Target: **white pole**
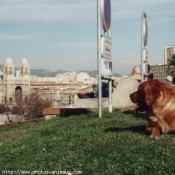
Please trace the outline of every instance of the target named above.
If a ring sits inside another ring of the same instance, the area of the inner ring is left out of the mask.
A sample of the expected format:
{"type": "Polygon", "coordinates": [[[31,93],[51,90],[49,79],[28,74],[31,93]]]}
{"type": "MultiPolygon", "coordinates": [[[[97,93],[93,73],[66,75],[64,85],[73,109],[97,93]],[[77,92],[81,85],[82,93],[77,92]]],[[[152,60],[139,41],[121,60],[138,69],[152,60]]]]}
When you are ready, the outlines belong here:
{"type": "Polygon", "coordinates": [[[112,80],[109,80],[109,99],[108,97],[109,104],[109,108],[108,109],[111,114],[112,112],[112,80]]]}
{"type": "MultiPolygon", "coordinates": [[[[112,112],[112,80],[109,80],[108,83],[108,90],[109,92],[108,97],[109,95],[108,99],[108,103],[109,107],[108,105],[108,110],[111,114],[112,112]]],[[[109,29],[108,33],[108,37],[111,37],[111,34],[109,29]]]]}
{"type": "Polygon", "coordinates": [[[147,76],[148,72],[147,71],[148,60],[147,56],[148,58],[147,51],[147,17],[145,12],[143,12],[142,15],[142,19],[141,23],[142,27],[141,42],[141,58],[142,74],[142,79],[141,77],[142,82],[145,81],[147,81],[147,76]]]}
{"type": "Polygon", "coordinates": [[[101,78],[101,0],[97,0],[97,60],[98,76],[98,117],[101,118],[102,118],[102,93],[101,78]]]}
{"type": "Polygon", "coordinates": [[[142,13],[141,28],[141,66],[142,70],[141,77],[141,82],[145,81],[144,80],[144,68],[145,70],[144,65],[144,60],[143,62],[144,58],[144,53],[143,52],[144,46],[143,41],[144,43],[144,30],[143,32],[144,28],[144,24],[145,14],[146,16],[145,12],[142,13]]]}

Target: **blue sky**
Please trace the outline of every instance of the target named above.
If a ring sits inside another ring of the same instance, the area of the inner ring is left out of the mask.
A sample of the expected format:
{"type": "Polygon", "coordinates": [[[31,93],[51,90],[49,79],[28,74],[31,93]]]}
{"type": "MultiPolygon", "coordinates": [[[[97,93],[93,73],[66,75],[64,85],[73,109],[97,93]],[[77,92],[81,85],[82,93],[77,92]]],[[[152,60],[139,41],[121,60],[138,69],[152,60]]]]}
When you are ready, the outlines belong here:
{"type": "MultiPolygon", "coordinates": [[[[13,0],[0,0],[0,50],[1,64],[4,64],[7,57],[11,57],[14,62],[17,68],[23,58],[27,58],[32,69],[42,68],[54,71],[62,69],[68,71],[97,70],[97,0],[13,0]]],[[[130,73],[133,66],[140,65],[141,55],[141,22],[142,12],[146,12],[148,23],[148,42],[149,64],[154,65],[164,62],[164,46],[175,45],[175,0],[120,0],[111,0],[111,13],[112,17],[111,30],[111,36],[113,43],[112,47],[113,49],[112,57],[113,63],[113,72],[116,73],[126,74],[130,73]]]]}

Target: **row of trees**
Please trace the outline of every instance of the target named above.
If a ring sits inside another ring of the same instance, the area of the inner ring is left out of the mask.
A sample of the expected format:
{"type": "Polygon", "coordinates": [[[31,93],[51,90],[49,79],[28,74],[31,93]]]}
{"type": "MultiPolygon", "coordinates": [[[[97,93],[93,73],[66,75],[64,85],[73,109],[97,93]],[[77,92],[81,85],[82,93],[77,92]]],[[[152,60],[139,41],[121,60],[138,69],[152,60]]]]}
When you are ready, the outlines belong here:
{"type": "Polygon", "coordinates": [[[43,109],[49,107],[51,103],[49,100],[41,98],[39,94],[36,91],[35,93],[31,93],[28,98],[24,101],[20,100],[22,99],[21,95],[19,95],[15,97],[16,103],[14,106],[10,107],[9,106],[4,104],[0,104],[0,114],[6,114],[7,117],[10,123],[11,121],[12,123],[10,115],[11,116],[12,115],[18,117],[21,121],[24,120],[30,120],[35,119],[41,116],[42,114],[43,109]]]}

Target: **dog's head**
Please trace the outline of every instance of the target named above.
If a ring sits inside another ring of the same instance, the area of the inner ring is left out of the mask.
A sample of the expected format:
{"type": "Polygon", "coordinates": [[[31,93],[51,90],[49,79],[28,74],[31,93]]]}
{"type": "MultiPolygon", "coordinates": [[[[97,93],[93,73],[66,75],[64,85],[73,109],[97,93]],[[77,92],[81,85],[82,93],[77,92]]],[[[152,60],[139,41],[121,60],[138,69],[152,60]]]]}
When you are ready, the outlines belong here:
{"type": "Polygon", "coordinates": [[[151,81],[147,81],[140,84],[137,91],[131,94],[130,93],[130,98],[132,102],[137,104],[138,105],[138,109],[136,110],[141,111],[146,111],[153,105],[155,101],[158,97],[160,94],[160,90],[161,82],[157,80],[149,80],[151,81]]]}

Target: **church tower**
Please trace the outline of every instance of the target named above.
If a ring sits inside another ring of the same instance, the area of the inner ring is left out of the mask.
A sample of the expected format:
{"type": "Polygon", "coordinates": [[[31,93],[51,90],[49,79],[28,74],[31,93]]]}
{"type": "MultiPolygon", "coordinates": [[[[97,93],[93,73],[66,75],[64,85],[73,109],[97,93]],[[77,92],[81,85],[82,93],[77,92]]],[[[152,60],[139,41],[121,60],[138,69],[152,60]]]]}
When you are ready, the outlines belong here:
{"type": "Polygon", "coordinates": [[[3,67],[4,76],[3,79],[3,103],[7,104],[8,103],[12,103],[14,95],[13,89],[14,81],[14,64],[11,58],[7,58],[5,63],[3,67]]]}
{"type": "Polygon", "coordinates": [[[13,77],[14,75],[14,64],[11,58],[7,58],[3,68],[4,76],[7,77],[13,77]]]}
{"type": "Polygon", "coordinates": [[[6,104],[10,105],[15,103],[17,99],[23,101],[27,98],[30,93],[30,66],[26,58],[23,58],[19,67],[19,70],[15,71],[14,63],[13,62],[11,58],[7,58],[3,68],[4,75],[3,78],[3,98],[2,102],[6,104]]]}
{"type": "Polygon", "coordinates": [[[19,75],[18,79],[19,79],[23,82],[22,84],[18,83],[16,83],[15,94],[16,96],[19,93],[23,94],[22,95],[22,99],[23,101],[27,99],[29,94],[30,94],[30,64],[29,64],[27,59],[25,58],[23,58],[20,64],[19,69],[19,75]]]}
{"type": "Polygon", "coordinates": [[[19,69],[19,73],[20,77],[26,77],[30,76],[30,66],[27,59],[25,58],[23,58],[20,65],[19,69]]]}

